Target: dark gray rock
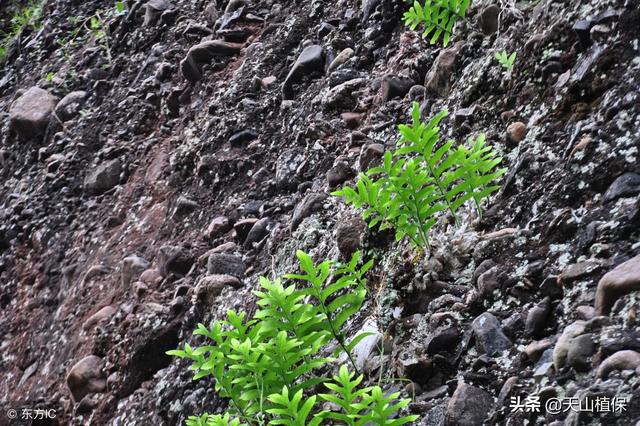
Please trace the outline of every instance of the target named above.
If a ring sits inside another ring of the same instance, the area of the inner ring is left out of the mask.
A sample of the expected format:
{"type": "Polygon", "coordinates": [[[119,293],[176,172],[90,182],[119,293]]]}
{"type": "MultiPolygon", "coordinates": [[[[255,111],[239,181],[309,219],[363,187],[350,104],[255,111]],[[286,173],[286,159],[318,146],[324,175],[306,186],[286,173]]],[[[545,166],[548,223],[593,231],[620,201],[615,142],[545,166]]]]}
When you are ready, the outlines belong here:
{"type": "Polygon", "coordinates": [[[160,248],[157,261],[160,274],[164,277],[168,276],[172,274],[179,276],[183,276],[187,274],[194,262],[194,260],[188,252],[183,247],[179,246],[165,245],[160,248]]]}
{"type": "Polygon", "coordinates": [[[424,85],[428,93],[434,94],[442,97],[447,95],[450,89],[450,83],[453,79],[453,75],[457,67],[458,54],[462,46],[459,42],[454,47],[441,51],[426,76],[424,85]]]}
{"type": "Polygon", "coordinates": [[[625,173],[617,178],[608,188],[603,197],[603,202],[609,202],[621,197],[631,197],[640,193],[640,175],[633,173],[625,173]]]}
{"type": "Polygon", "coordinates": [[[342,161],[338,161],[326,174],[326,178],[330,188],[334,188],[342,184],[355,176],[355,171],[346,163],[342,161]]]}
{"type": "Polygon", "coordinates": [[[240,131],[233,134],[229,139],[229,143],[232,145],[240,145],[257,139],[259,135],[257,131],[253,129],[245,129],[240,131]]]}
{"type": "Polygon", "coordinates": [[[366,228],[366,224],[359,218],[348,220],[348,221],[339,223],[336,233],[336,242],[339,250],[342,256],[347,259],[350,259],[354,252],[360,248],[362,241],[362,236],[366,228]]]}
{"type": "Polygon", "coordinates": [[[494,34],[498,30],[499,22],[499,15],[501,10],[499,6],[495,4],[491,4],[484,8],[480,14],[478,20],[478,24],[481,30],[486,36],[494,34]]]}
{"type": "Polygon", "coordinates": [[[283,99],[288,100],[293,99],[294,95],[293,90],[293,84],[298,82],[306,75],[316,72],[324,72],[325,58],[325,54],[321,45],[310,45],[303,50],[292,67],[283,84],[282,91],[283,99]]]}
{"type": "Polygon", "coordinates": [[[83,106],[88,95],[88,93],[84,91],[73,91],[68,94],[59,101],[55,108],[55,114],[60,121],[65,122],[75,117],[83,106]]]}
{"type": "Polygon", "coordinates": [[[244,275],[245,265],[241,257],[230,254],[214,253],[209,256],[207,264],[207,270],[210,275],[230,275],[241,279],[244,275]]]}
{"type": "Polygon", "coordinates": [[[275,178],[277,187],[284,189],[290,189],[295,188],[298,184],[297,171],[305,158],[304,154],[301,150],[293,148],[295,149],[288,149],[283,151],[278,158],[276,164],[276,171],[275,178]]]}
{"type": "Polygon", "coordinates": [[[383,102],[385,102],[393,98],[399,97],[403,98],[416,83],[410,78],[402,76],[387,75],[383,77],[381,85],[381,98],[383,102]]]}
{"type": "Polygon", "coordinates": [[[567,355],[567,363],[579,372],[587,372],[591,370],[590,357],[594,355],[597,349],[594,340],[594,334],[588,333],[575,337],[570,343],[567,355]]]}
{"type": "Polygon", "coordinates": [[[535,338],[540,338],[542,335],[549,315],[551,311],[550,297],[545,297],[541,302],[528,311],[525,327],[525,333],[527,336],[531,336],[535,338]]]}
{"type": "Polygon", "coordinates": [[[123,167],[122,162],[118,159],[113,159],[96,167],[93,171],[89,172],[85,178],[84,183],[85,191],[90,194],[97,195],[101,194],[117,185],[120,180],[120,176],[123,171],[123,167]]]}
{"type": "Polygon", "coordinates": [[[365,171],[372,167],[376,166],[380,163],[385,151],[385,147],[381,144],[376,143],[366,145],[362,151],[359,157],[358,163],[358,167],[359,171],[365,171]]]}
{"type": "Polygon", "coordinates": [[[46,130],[52,113],[58,101],[58,99],[45,90],[34,86],[30,88],[16,100],[12,104],[9,111],[9,118],[11,126],[22,139],[30,139],[42,137],[46,130]]]}
{"type": "Polygon", "coordinates": [[[446,425],[454,426],[479,426],[485,424],[484,420],[492,409],[494,404],[492,396],[484,390],[467,384],[459,380],[456,390],[448,402],[446,416],[446,425]]]}
{"type": "Polygon", "coordinates": [[[208,63],[214,58],[218,56],[232,56],[238,54],[242,48],[242,44],[228,42],[221,40],[209,40],[201,43],[190,48],[185,57],[180,64],[181,72],[186,79],[192,82],[196,82],[202,79],[202,69],[203,65],[208,63]]]}
{"type": "Polygon", "coordinates": [[[485,313],[477,317],[472,323],[472,327],[476,344],[480,353],[484,353],[491,356],[508,349],[512,346],[512,342],[508,339],[502,330],[500,323],[496,317],[488,312],[485,313]]]}
{"type": "Polygon", "coordinates": [[[269,234],[269,228],[271,223],[270,218],[266,217],[257,221],[252,227],[248,233],[246,238],[243,244],[245,248],[252,248],[253,244],[259,242],[269,234]]]}
{"type": "Polygon", "coordinates": [[[315,211],[321,208],[323,203],[326,199],[327,195],[323,193],[310,193],[305,196],[303,200],[298,203],[295,208],[293,214],[290,227],[291,231],[294,232],[303,220],[305,218],[311,215],[315,211]]]}

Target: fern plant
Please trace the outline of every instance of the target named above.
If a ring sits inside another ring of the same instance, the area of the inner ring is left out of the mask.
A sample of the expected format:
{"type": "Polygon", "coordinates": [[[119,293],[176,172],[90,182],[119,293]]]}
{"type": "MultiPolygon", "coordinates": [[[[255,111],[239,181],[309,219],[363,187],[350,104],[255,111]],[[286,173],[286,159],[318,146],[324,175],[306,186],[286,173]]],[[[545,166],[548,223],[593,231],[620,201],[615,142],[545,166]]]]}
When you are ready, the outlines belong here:
{"type": "Polygon", "coordinates": [[[505,51],[500,52],[496,53],[494,57],[498,60],[498,61],[505,69],[510,70],[512,69],[516,58],[516,52],[511,53],[510,55],[505,51]]]}
{"type": "Polygon", "coordinates": [[[420,1],[416,0],[411,8],[404,14],[403,19],[406,25],[414,30],[420,25],[424,27],[422,34],[423,38],[431,37],[430,44],[435,44],[442,37],[444,47],[447,47],[455,25],[459,19],[464,19],[470,4],[472,0],[425,0],[421,5],[420,1]]]}
{"type": "Polygon", "coordinates": [[[369,221],[369,228],[377,226],[381,229],[395,227],[397,241],[407,236],[416,247],[429,247],[429,232],[436,223],[440,213],[447,209],[457,225],[459,221],[457,211],[469,201],[473,200],[480,216],[482,201],[500,188],[492,183],[507,171],[495,167],[502,161],[486,143],[484,135],[470,141],[470,147],[462,145],[455,147],[451,140],[440,144],[439,123],[449,113],[444,109],[427,123],[421,121],[419,103],[413,103],[412,124],[398,126],[401,137],[396,150],[385,152],[382,166],[372,168],[359,175],[355,188],[345,187],[332,194],[344,198],[347,203],[363,209],[363,218],[369,221]]]}
{"type": "MultiPolygon", "coordinates": [[[[356,343],[369,334],[362,333],[347,343],[343,325],[361,308],[366,296],[366,281],[364,276],[372,265],[371,261],[359,267],[361,256],[357,251],[346,265],[327,260],[316,265],[308,254],[299,251],[297,255],[302,273],[284,276],[309,285],[301,288],[293,284],[285,287],[280,279],[270,280],[264,277],[260,279],[261,290],[256,292],[258,309],[252,319],[247,319],[245,313],[228,312],[226,320],[215,322],[210,328],[200,323],[193,334],[207,337],[208,343],[195,348],[186,343],[183,350],[171,350],[168,354],[191,360],[195,379],[213,376],[215,389],[219,395],[229,399],[229,409],[225,415],[213,415],[191,416],[187,422],[188,426],[290,425],[294,426],[319,425],[329,414],[316,408],[316,396],[305,397],[305,393],[327,380],[314,373],[333,359],[321,355],[321,349],[333,339],[353,363],[351,352],[356,343]]],[[[404,400],[391,406],[389,401],[397,399],[398,394],[386,399],[366,389],[353,398],[340,391],[344,387],[332,387],[327,383],[329,389],[337,390],[339,394],[353,402],[359,418],[376,415],[390,417],[407,404],[404,400]]],[[[338,377],[352,377],[344,367],[338,377]]],[[[392,425],[405,423],[384,423],[392,425]]]]}

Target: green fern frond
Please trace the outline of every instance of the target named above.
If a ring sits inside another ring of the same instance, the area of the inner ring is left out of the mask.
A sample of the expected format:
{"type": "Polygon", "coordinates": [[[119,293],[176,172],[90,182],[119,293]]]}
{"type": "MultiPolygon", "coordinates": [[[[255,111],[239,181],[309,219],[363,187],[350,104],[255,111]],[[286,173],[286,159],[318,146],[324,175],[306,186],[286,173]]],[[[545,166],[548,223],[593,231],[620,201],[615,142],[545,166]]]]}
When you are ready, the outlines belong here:
{"type": "Polygon", "coordinates": [[[422,34],[423,38],[430,37],[430,44],[434,44],[442,37],[444,47],[448,45],[455,25],[459,19],[464,19],[470,4],[470,0],[424,0],[423,4],[416,0],[411,8],[404,14],[403,19],[405,23],[411,30],[415,30],[420,24],[424,27],[422,34]]]}
{"type": "Polygon", "coordinates": [[[502,160],[486,142],[485,137],[481,136],[470,143],[470,147],[456,146],[454,141],[441,142],[439,123],[449,114],[444,109],[427,122],[421,121],[419,104],[413,103],[412,123],[398,126],[400,136],[396,150],[384,153],[382,166],[373,168],[358,176],[355,188],[344,187],[332,194],[344,198],[346,203],[363,209],[363,218],[369,222],[369,227],[378,227],[382,229],[391,225],[396,229],[396,240],[408,237],[415,246],[429,247],[429,233],[443,211],[448,210],[456,224],[459,223],[457,211],[468,202],[473,200],[481,216],[481,202],[500,188],[493,183],[505,173],[507,169],[495,169],[502,160]]]}

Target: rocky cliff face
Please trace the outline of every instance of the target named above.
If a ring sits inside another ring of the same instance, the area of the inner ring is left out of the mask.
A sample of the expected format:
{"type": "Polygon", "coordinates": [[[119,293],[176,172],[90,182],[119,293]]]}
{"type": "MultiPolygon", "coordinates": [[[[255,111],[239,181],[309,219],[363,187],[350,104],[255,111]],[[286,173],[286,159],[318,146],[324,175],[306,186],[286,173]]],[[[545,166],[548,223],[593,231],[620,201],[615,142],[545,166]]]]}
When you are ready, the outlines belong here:
{"type": "Polygon", "coordinates": [[[476,0],[447,47],[430,45],[400,22],[407,5],[401,0],[278,1],[130,0],[120,12],[108,1],[45,0],[39,29],[25,28],[8,47],[0,77],[0,391],[2,408],[55,408],[57,419],[41,424],[102,425],[175,425],[191,414],[224,408],[208,381],[193,382],[185,364],[163,353],[189,341],[195,324],[217,318],[229,308],[252,310],[258,277],[294,271],[296,249],[308,250],[317,260],[345,256],[359,247],[377,263],[370,275],[371,297],[350,327],[379,330],[388,349],[381,355],[371,346],[359,354],[369,375],[408,378],[414,399],[408,410],[421,415],[420,425],[541,424],[635,424],[640,418],[640,329],[637,321],[640,293],[640,165],[640,8],[635,0],[520,1],[476,0]],[[328,194],[380,157],[397,139],[397,124],[407,121],[412,99],[420,102],[426,119],[445,107],[451,111],[442,128],[459,143],[482,132],[501,154],[509,171],[481,220],[469,211],[458,229],[444,216],[434,230],[432,251],[422,255],[388,234],[366,230],[358,212],[328,194]],[[546,412],[544,403],[551,398],[593,399],[624,398],[626,412],[546,412]],[[511,398],[540,397],[541,412],[512,411],[511,398]],[[493,56],[499,51],[518,52],[513,71],[505,71],[493,56]]]}

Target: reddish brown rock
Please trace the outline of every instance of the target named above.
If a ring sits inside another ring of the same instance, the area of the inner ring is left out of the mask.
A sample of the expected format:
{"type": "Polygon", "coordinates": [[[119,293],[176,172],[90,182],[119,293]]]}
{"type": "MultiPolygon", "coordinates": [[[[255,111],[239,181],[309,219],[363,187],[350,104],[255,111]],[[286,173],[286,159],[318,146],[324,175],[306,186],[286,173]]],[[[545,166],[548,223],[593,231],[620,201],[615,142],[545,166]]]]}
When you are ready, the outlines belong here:
{"type": "Polygon", "coordinates": [[[602,277],[598,284],[595,303],[595,310],[598,315],[607,315],[617,299],[626,294],[636,291],[640,291],[640,254],[633,258],[619,265],[602,277]]]}
{"type": "Polygon", "coordinates": [[[79,402],[86,394],[103,392],[106,388],[106,379],[102,371],[102,359],[94,355],[90,355],[77,362],[70,370],[66,378],[66,382],[73,397],[74,401],[79,402]]]}

